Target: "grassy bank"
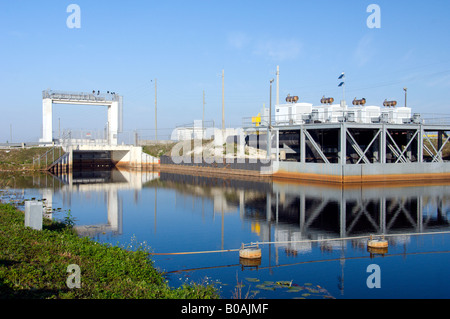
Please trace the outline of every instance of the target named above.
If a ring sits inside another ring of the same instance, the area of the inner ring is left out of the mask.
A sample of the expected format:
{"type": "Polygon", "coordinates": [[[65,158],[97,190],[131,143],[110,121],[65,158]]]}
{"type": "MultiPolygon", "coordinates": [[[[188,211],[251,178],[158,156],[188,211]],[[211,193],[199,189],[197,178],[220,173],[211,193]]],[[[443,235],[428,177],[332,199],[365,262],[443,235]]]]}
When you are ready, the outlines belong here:
{"type": "MultiPolygon", "coordinates": [[[[9,171],[28,170],[39,169],[38,165],[33,166],[33,159],[46,153],[52,147],[33,147],[29,148],[22,148],[0,149],[0,170],[9,171]]],[[[41,161],[42,168],[44,168],[46,164],[51,164],[53,161],[53,155],[55,159],[58,158],[60,150],[59,148],[55,148],[54,155],[51,151],[47,157],[47,163],[45,163],[45,156],[41,161]]]]}
{"type": "Polygon", "coordinates": [[[80,298],[136,298],[159,299],[174,298],[178,299],[187,298],[217,298],[218,294],[214,286],[193,283],[176,289],[169,287],[163,276],[154,268],[153,263],[148,257],[148,252],[143,248],[133,251],[105,244],[100,244],[88,238],[80,238],[72,229],[69,223],[56,222],[49,220],[44,220],[44,229],[39,231],[24,227],[24,213],[9,204],[0,203],[0,298],[61,298],[65,299],[80,298]],[[73,263],[79,266],[81,271],[81,288],[69,289],[66,283],[69,274],[66,268],[73,263]]]}
{"type": "Polygon", "coordinates": [[[174,143],[156,143],[143,146],[143,152],[155,157],[159,157],[162,155],[170,155],[170,153],[176,142],[172,142],[174,143]]]}

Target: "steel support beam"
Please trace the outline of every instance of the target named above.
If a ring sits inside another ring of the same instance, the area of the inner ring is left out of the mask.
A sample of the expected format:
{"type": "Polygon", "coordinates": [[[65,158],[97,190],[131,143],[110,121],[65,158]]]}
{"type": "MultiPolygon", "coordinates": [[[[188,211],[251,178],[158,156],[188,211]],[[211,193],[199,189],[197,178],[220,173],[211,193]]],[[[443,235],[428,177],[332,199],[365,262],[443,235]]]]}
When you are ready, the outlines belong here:
{"type": "Polygon", "coordinates": [[[407,151],[412,142],[417,135],[418,135],[419,131],[417,130],[404,149],[401,153],[400,156],[395,163],[397,163],[400,159],[402,156],[410,162],[410,158],[409,160],[408,158],[404,156],[405,151],[407,151]]]}
{"type": "Polygon", "coordinates": [[[305,135],[303,131],[303,129],[302,128],[299,132],[300,137],[300,145],[299,143],[300,151],[300,161],[301,163],[305,163],[306,162],[306,158],[305,135]]]}
{"type": "MultiPolygon", "coordinates": [[[[365,154],[359,146],[358,144],[350,132],[345,128],[346,139],[348,140],[353,148],[357,153],[360,157],[359,161],[360,160],[362,159],[366,164],[370,164],[370,162],[365,155],[365,154]]],[[[358,162],[357,165],[359,162],[358,160],[358,162]]]]}
{"type": "Polygon", "coordinates": [[[340,129],[339,148],[339,162],[341,165],[345,165],[346,163],[347,152],[346,147],[346,134],[347,128],[345,124],[346,123],[341,123],[340,129]]]}
{"type": "Polygon", "coordinates": [[[317,144],[309,133],[305,128],[303,131],[306,137],[311,143],[311,144],[317,152],[324,162],[325,163],[329,164],[329,162],[325,155],[323,153],[321,149],[318,144],[317,144]]]}
{"type": "Polygon", "coordinates": [[[387,145],[397,158],[398,158],[396,162],[397,163],[399,159],[402,163],[408,163],[411,161],[403,155],[403,153],[391,135],[388,129],[386,133],[389,138],[391,142],[390,144],[387,140],[387,145]]]}

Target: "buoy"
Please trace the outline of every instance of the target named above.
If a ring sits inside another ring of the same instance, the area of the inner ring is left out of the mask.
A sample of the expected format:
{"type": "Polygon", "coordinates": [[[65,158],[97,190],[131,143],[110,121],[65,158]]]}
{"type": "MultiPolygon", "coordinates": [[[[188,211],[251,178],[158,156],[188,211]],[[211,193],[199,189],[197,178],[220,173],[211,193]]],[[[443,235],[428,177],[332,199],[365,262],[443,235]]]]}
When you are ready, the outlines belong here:
{"type": "Polygon", "coordinates": [[[368,242],[367,245],[367,251],[371,254],[371,258],[376,255],[380,255],[384,256],[388,251],[388,241],[386,240],[385,239],[383,235],[381,239],[373,239],[372,235],[371,234],[368,242]]]}
{"type": "Polygon", "coordinates": [[[261,264],[261,258],[250,259],[246,258],[239,258],[239,262],[242,267],[242,269],[247,268],[258,268],[261,264]]]}
{"type": "Polygon", "coordinates": [[[259,244],[252,244],[246,245],[242,244],[240,249],[239,252],[239,256],[240,258],[249,259],[257,259],[261,258],[261,250],[258,245],[259,244]]]}
{"type": "Polygon", "coordinates": [[[388,246],[388,241],[384,239],[384,237],[383,235],[381,239],[374,239],[373,240],[372,235],[370,235],[370,238],[367,244],[368,247],[371,248],[387,248],[388,246]]]}

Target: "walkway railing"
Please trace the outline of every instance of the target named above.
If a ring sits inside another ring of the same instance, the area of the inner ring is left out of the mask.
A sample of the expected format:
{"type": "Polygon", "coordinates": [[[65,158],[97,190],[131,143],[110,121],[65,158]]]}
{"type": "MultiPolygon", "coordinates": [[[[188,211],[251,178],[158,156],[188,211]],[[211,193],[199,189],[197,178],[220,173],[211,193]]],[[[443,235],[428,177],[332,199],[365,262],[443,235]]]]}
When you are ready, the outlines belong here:
{"type": "Polygon", "coordinates": [[[100,93],[100,91],[93,90],[92,93],[80,92],[70,92],[62,91],[44,90],[42,94],[43,99],[48,98],[56,100],[79,101],[95,102],[110,101],[119,101],[120,96],[114,92],[100,93]]]}
{"type": "Polygon", "coordinates": [[[60,158],[63,153],[62,147],[59,145],[54,145],[53,147],[48,150],[43,154],[34,158],[33,159],[33,169],[43,169],[47,170],[55,161],[56,159],[60,158]]]}

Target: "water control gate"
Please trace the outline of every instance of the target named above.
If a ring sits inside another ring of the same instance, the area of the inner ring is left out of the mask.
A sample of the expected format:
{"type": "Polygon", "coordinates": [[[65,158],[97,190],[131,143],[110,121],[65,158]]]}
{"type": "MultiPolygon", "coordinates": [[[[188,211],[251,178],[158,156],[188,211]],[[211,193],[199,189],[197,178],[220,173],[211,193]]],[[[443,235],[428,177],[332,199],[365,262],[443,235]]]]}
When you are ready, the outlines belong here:
{"type": "Polygon", "coordinates": [[[107,145],[117,145],[118,135],[122,130],[122,117],[123,99],[120,95],[113,93],[100,94],[100,92],[85,93],[81,92],[68,92],[45,90],[43,93],[43,100],[42,104],[43,110],[42,143],[53,143],[53,104],[89,105],[108,106],[107,117],[107,145]]]}

